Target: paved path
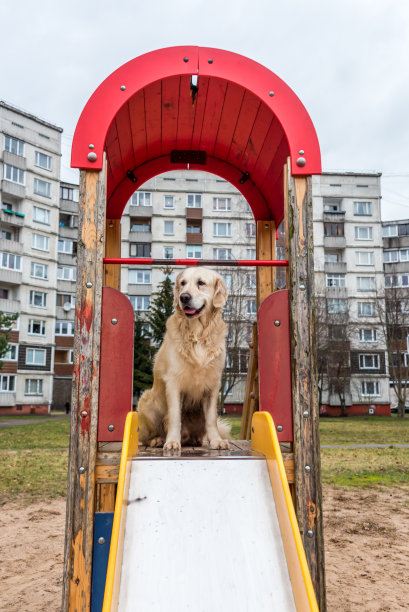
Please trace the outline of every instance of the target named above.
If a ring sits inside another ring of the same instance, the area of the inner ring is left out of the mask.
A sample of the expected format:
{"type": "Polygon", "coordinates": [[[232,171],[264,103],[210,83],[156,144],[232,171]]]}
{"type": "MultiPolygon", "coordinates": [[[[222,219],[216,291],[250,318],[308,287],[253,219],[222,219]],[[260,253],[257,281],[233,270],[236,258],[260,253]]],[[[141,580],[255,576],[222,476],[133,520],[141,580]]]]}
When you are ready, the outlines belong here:
{"type": "Polygon", "coordinates": [[[21,418],[22,419],[15,419],[8,421],[4,421],[0,422],[0,428],[6,428],[19,426],[36,423],[41,423],[47,421],[51,421],[69,418],[69,415],[59,414],[60,415],[48,416],[50,417],[36,418],[34,417],[25,419],[21,418]]]}
{"type": "Polygon", "coordinates": [[[392,447],[397,448],[409,448],[409,444],[389,443],[383,444],[348,444],[326,445],[321,445],[321,448],[377,448],[388,448],[392,447]]]}

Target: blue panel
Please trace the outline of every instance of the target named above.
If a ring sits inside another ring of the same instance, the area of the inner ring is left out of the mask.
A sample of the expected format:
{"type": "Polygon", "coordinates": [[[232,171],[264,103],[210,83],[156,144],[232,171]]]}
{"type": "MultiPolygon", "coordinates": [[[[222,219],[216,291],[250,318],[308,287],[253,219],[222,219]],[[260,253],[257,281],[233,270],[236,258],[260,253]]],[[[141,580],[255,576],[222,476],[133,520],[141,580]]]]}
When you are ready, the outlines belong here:
{"type": "Polygon", "coordinates": [[[101,612],[103,604],[103,600],[110,545],[113,521],[114,513],[95,513],[94,522],[93,556],[92,577],[91,606],[91,612],[101,612]]]}

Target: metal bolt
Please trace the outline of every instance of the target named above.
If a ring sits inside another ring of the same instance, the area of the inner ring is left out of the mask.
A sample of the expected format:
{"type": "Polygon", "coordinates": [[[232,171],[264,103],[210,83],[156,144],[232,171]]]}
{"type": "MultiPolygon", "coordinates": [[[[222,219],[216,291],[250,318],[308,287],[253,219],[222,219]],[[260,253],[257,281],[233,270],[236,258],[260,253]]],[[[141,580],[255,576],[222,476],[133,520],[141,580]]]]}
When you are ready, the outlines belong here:
{"type": "Polygon", "coordinates": [[[303,157],[299,157],[296,162],[297,166],[302,167],[304,167],[306,164],[306,159],[303,157]]]}
{"type": "Polygon", "coordinates": [[[270,91],[269,94],[270,97],[273,97],[275,95],[273,91],[270,91]]]}
{"type": "Polygon", "coordinates": [[[274,321],[274,325],[277,327],[279,327],[281,323],[279,320],[275,320],[277,321],[274,321]]]}
{"type": "Polygon", "coordinates": [[[309,412],[307,410],[303,412],[303,417],[306,418],[309,416],[309,412]]]}
{"type": "Polygon", "coordinates": [[[310,538],[312,538],[314,536],[314,532],[312,530],[308,530],[307,532],[307,536],[310,538]]]}
{"type": "Polygon", "coordinates": [[[283,426],[279,425],[277,427],[277,431],[280,432],[284,431],[283,430],[283,426]]]}
{"type": "Polygon", "coordinates": [[[112,424],[108,426],[108,430],[111,432],[114,431],[115,428],[114,425],[113,426],[112,424]]]}
{"type": "Polygon", "coordinates": [[[137,428],[137,432],[139,432],[139,425],[137,428]]]}
{"type": "Polygon", "coordinates": [[[88,288],[92,288],[93,285],[92,282],[88,281],[87,283],[86,281],[86,287],[88,288]]]}
{"type": "Polygon", "coordinates": [[[208,61],[209,64],[212,64],[213,63],[213,59],[211,58],[209,58],[208,61]]]}
{"type": "Polygon", "coordinates": [[[87,156],[88,161],[93,162],[95,162],[97,159],[97,154],[94,152],[89,152],[87,156]]]}
{"type": "Polygon", "coordinates": [[[88,414],[89,413],[85,410],[84,409],[81,413],[82,418],[83,417],[86,417],[88,414]]]}
{"type": "Polygon", "coordinates": [[[311,472],[311,467],[308,465],[305,466],[305,470],[307,473],[311,472]]]}
{"type": "Polygon", "coordinates": [[[189,60],[189,58],[188,57],[184,57],[183,60],[186,64],[189,60]]]}
{"type": "Polygon", "coordinates": [[[300,149],[302,150],[299,150],[299,155],[304,155],[305,151],[304,153],[304,150],[300,149]]]}
{"type": "Polygon", "coordinates": [[[126,90],[126,86],[125,85],[121,85],[120,88],[121,91],[125,91],[126,90]]]}
{"type": "Polygon", "coordinates": [[[252,433],[254,433],[254,427],[251,428],[252,433]]]}
{"type": "Polygon", "coordinates": [[[93,148],[94,150],[94,145],[92,144],[87,145],[90,147],[88,148],[92,150],[93,148]]]}
{"type": "Polygon", "coordinates": [[[114,325],[115,325],[119,322],[118,321],[116,318],[112,318],[111,320],[111,324],[114,325]]]}
{"type": "Polygon", "coordinates": [[[255,397],[255,393],[254,392],[250,392],[250,394],[249,394],[251,399],[254,399],[255,397]]]}
{"type": "Polygon", "coordinates": [[[98,540],[98,544],[102,545],[105,544],[105,538],[103,537],[99,537],[98,540]]]}
{"type": "Polygon", "coordinates": [[[299,285],[300,290],[305,290],[305,285],[304,284],[300,284],[300,287],[299,285]]]}
{"type": "Polygon", "coordinates": [[[81,466],[79,469],[79,473],[82,474],[85,472],[85,467],[81,466]]]}

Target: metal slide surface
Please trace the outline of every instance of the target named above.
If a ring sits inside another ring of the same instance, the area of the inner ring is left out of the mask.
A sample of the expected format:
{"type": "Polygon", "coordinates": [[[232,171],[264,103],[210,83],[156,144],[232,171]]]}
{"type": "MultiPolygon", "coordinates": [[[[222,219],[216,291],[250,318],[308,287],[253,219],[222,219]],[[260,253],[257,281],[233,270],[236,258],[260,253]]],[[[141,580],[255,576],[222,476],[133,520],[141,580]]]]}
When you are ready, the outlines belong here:
{"type": "Polygon", "coordinates": [[[262,455],[245,458],[188,459],[182,458],[133,459],[131,468],[118,608],[120,612],[138,611],[142,612],[185,611],[272,611],[286,612],[296,610],[266,462],[262,455]]]}

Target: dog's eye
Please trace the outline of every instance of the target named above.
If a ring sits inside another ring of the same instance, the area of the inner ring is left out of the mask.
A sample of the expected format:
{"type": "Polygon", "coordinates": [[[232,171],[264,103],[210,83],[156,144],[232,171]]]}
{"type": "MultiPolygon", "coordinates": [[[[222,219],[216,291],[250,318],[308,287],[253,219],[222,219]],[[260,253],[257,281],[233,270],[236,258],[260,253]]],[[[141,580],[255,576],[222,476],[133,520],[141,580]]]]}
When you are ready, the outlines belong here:
{"type": "Polygon", "coordinates": [[[186,281],[182,280],[184,281],[181,281],[180,285],[181,283],[181,286],[184,286],[186,283],[186,281]]]}
{"type": "Polygon", "coordinates": [[[200,286],[204,286],[206,283],[204,281],[200,280],[198,282],[199,287],[200,286]]]}

